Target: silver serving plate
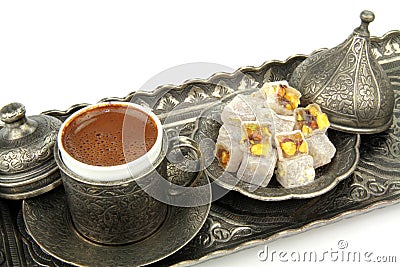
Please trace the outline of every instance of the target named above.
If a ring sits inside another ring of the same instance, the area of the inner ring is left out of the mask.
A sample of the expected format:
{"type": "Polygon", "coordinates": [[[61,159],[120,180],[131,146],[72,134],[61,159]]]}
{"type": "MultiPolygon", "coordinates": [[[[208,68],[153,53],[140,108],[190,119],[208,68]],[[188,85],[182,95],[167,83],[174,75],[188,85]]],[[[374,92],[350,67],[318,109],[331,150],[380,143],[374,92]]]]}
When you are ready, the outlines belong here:
{"type": "MultiPolygon", "coordinates": [[[[220,256],[226,255],[245,248],[255,246],[281,237],[298,233],[352,216],[357,215],[382,207],[400,202],[400,111],[400,31],[393,31],[380,38],[375,37],[371,38],[372,52],[389,77],[395,93],[395,107],[392,127],[387,132],[366,136],[361,135],[360,162],[351,177],[342,181],[330,191],[317,197],[305,199],[294,199],[276,202],[268,202],[255,200],[233,191],[217,201],[212,203],[210,212],[205,224],[193,240],[176,253],[155,264],[154,266],[186,266],[220,256]]],[[[134,92],[122,98],[108,98],[103,100],[130,101],[155,107],[154,110],[169,128],[171,134],[181,133],[188,136],[192,134],[197,116],[206,108],[223,97],[236,91],[251,87],[256,88],[265,81],[289,80],[293,71],[307,56],[297,55],[283,61],[269,61],[259,67],[249,67],[243,68],[234,73],[219,73],[206,80],[191,80],[179,86],[168,85],[158,88],[153,92],[134,92]]],[[[17,202],[0,201],[2,244],[7,244],[4,254],[9,266],[71,266],[51,256],[40,248],[26,232],[21,212],[16,216],[17,211],[21,209],[17,202]],[[17,221],[17,225],[13,226],[13,221],[17,221]]],[[[65,111],[49,111],[44,113],[63,119],[87,104],[78,104],[65,111]]],[[[176,173],[177,178],[181,174],[176,173]]]]}
{"type": "Polygon", "coordinates": [[[246,90],[233,93],[215,104],[206,109],[200,114],[196,124],[192,138],[200,144],[203,156],[210,161],[206,163],[206,172],[209,178],[220,186],[228,190],[235,190],[251,198],[264,201],[277,201],[290,199],[294,198],[298,199],[315,197],[325,193],[332,189],[342,180],[348,177],[355,169],[359,159],[359,152],[360,136],[355,134],[349,134],[331,130],[328,136],[335,146],[337,151],[334,157],[330,163],[317,169],[315,180],[311,183],[306,185],[293,188],[285,188],[279,185],[274,175],[267,187],[255,186],[240,179],[234,174],[226,172],[220,165],[217,158],[214,156],[215,146],[220,128],[222,123],[220,115],[225,106],[238,94],[250,94],[257,90],[246,90]],[[203,141],[208,140],[208,142],[203,141]]]}

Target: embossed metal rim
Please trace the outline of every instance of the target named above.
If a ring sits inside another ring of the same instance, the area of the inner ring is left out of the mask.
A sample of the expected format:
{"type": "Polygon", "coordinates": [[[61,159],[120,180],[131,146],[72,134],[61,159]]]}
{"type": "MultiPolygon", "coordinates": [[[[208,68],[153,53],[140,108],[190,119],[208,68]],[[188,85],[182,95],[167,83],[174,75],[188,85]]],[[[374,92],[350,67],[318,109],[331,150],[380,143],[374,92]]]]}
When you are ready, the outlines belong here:
{"type": "Polygon", "coordinates": [[[62,184],[62,181],[60,177],[59,178],[48,184],[47,185],[40,188],[20,193],[12,193],[8,194],[4,193],[0,193],[0,197],[11,200],[22,200],[35,197],[43,194],[48,192],[62,184]]]}
{"type": "Polygon", "coordinates": [[[376,42],[382,41],[387,38],[389,38],[390,35],[396,35],[400,34],[400,30],[393,30],[389,31],[382,36],[380,37],[375,36],[371,36],[370,39],[371,41],[376,42]]]}
{"type": "MultiPolygon", "coordinates": [[[[302,58],[306,58],[310,55],[302,54],[296,54],[289,57],[284,60],[270,60],[266,61],[258,67],[254,66],[247,66],[238,68],[236,71],[230,73],[228,72],[217,72],[205,79],[199,78],[189,79],[185,81],[179,85],[170,84],[166,84],[158,86],[152,91],[142,91],[144,90],[133,91],[129,93],[123,97],[109,97],[103,98],[97,102],[119,101],[124,102],[130,101],[133,96],[138,97],[142,96],[146,96],[150,97],[159,95],[164,91],[171,90],[171,89],[179,91],[182,88],[193,83],[208,83],[212,80],[222,77],[231,77],[238,73],[261,70],[269,65],[274,64],[286,64],[290,61],[302,58]]],[[[78,104],[75,104],[65,110],[59,110],[55,109],[44,111],[40,114],[42,114],[53,116],[67,116],[73,113],[75,110],[83,108],[91,104],[88,103],[82,103],[78,104]]],[[[311,54],[317,53],[325,50],[325,48],[314,50],[311,54]]]]}
{"type": "MultiPolygon", "coordinates": [[[[152,91],[139,91],[133,92],[129,94],[123,99],[127,99],[128,97],[144,95],[142,96],[153,96],[158,95],[164,91],[172,89],[179,91],[179,89],[183,88],[193,83],[209,83],[211,80],[223,77],[232,77],[238,73],[244,73],[250,71],[257,71],[267,67],[268,65],[275,64],[286,64],[290,61],[299,58],[306,58],[310,55],[300,54],[296,54],[289,57],[284,60],[272,60],[266,61],[259,66],[247,66],[239,68],[233,72],[217,72],[205,79],[197,78],[185,80],[184,82],[178,85],[171,84],[167,84],[161,85],[157,87],[152,91]]],[[[312,52],[311,54],[317,53],[326,49],[324,48],[318,49],[312,52]]],[[[100,101],[108,101],[107,97],[100,101]]]]}
{"type": "Polygon", "coordinates": [[[52,159],[43,167],[38,170],[33,169],[27,173],[21,173],[0,177],[0,197],[7,199],[14,200],[20,200],[29,198],[37,196],[47,192],[60,185],[62,181],[60,176],[58,167],[55,161],[52,159]],[[46,183],[42,185],[43,181],[46,181],[46,183]],[[51,177],[48,181],[45,180],[51,177]]]}
{"type": "MultiPolygon", "coordinates": [[[[158,95],[164,91],[172,89],[177,90],[186,86],[192,83],[206,83],[213,79],[226,76],[231,77],[235,75],[235,73],[250,71],[256,71],[265,68],[269,65],[276,64],[286,64],[290,61],[299,58],[306,58],[311,55],[326,50],[326,48],[320,48],[312,52],[308,55],[304,54],[296,54],[289,57],[284,60],[270,60],[266,61],[258,67],[254,66],[248,66],[239,68],[235,71],[231,73],[225,72],[217,72],[213,74],[209,77],[205,79],[189,79],[185,81],[180,85],[168,84],[158,86],[152,91],[133,91],[129,93],[123,97],[106,97],[97,102],[114,101],[120,101],[125,102],[130,101],[133,96],[141,97],[141,95],[150,97],[158,95]]],[[[73,105],[65,111],[55,109],[42,112],[42,114],[54,116],[65,116],[72,113],[75,110],[80,109],[89,105],[89,103],[82,103],[73,105]]],[[[388,32],[381,37],[371,36],[371,42],[380,42],[392,35],[400,34],[400,30],[394,30],[388,32]]],[[[2,123],[0,123],[0,128],[2,127],[2,123]]]]}
{"type": "Polygon", "coordinates": [[[384,132],[390,128],[393,122],[393,117],[390,117],[390,120],[384,124],[378,127],[374,128],[363,128],[351,127],[343,125],[339,125],[334,123],[331,123],[331,128],[336,130],[345,132],[349,133],[364,134],[372,134],[384,132]]]}
{"type": "Polygon", "coordinates": [[[200,263],[205,261],[224,256],[250,248],[273,241],[277,240],[281,238],[294,235],[326,225],[338,222],[344,219],[353,217],[353,216],[365,214],[375,209],[384,207],[400,203],[400,199],[395,200],[389,200],[377,202],[358,210],[351,210],[340,214],[328,219],[323,219],[314,221],[303,226],[299,228],[282,231],[272,235],[266,238],[258,239],[244,242],[231,249],[224,249],[215,251],[208,254],[200,258],[193,260],[188,260],[182,261],[171,266],[177,267],[180,266],[187,266],[200,263]]]}

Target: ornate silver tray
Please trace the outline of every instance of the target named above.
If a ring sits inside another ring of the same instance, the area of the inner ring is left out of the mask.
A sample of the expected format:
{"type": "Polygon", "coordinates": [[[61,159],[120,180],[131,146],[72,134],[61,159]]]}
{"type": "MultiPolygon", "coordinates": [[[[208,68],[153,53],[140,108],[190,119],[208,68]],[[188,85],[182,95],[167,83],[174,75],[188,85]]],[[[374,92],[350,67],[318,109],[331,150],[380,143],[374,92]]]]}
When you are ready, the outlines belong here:
{"type": "MultiPolygon", "coordinates": [[[[265,202],[249,198],[232,190],[222,198],[212,203],[211,210],[205,224],[193,240],[176,253],[155,264],[157,266],[179,266],[192,264],[218,256],[226,255],[235,251],[275,239],[279,237],[304,231],[311,228],[339,220],[345,217],[362,213],[383,206],[400,202],[400,43],[400,31],[393,31],[380,38],[372,38],[371,45],[375,56],[390,78],[395,93],[396,101],[393,126],[384,133],[366,136],[361,136],[360,161],[356,169],[349,178],[339,182],[332,190],[319,196],[306,199],[293,199],[276,202],[265,202]]],[[[191,80],[179,86],[163,86],[150,93],[146,92],[132,93],[123,98],[108,98],[104,100],[131,101],[152,106],[172,135],[179,134],[191,135],[198,115],[205,109],[224,96],[245,88],[256,88],[264,82],[284,79],[289,80],[294,68],[307,57],[303,55],[296,55],[284,61],[269,61],[259,67],[251,67],[243,68],[231,74],[225,73],[216,74],[207,80],[191,80]]],[[[30,237],[27,233],[22,219],[21,202],[0,200],[0,228],[2,232],[0,239],[2,246],[1,255],[2,263],[8,266],[70,266],[44,252],[30,237]]],[[[44,113],[63,119],[77,109],[81,108],[87,104],[78,104],[65,111],[52,110],[44,113]]],[[[213,190],[222,190],[214,186],[213,190]]]]}
{"type": "Polygon", "coordinates": [[[330,139],[336,147],[336,153],[330,164],[317,168],[315,180],[310,184],[294,188],[283,188],[273,176],[267,187],[257,187],[241,180],[234,174],[225,171],[220,165],[216,157],[214,157],[215,145],[218,135],[219,129],[222,125],[220,115],[225,106],[239,93],[244,94],[250,94],[256,90],[247,90],[233,93],[215,104],[204,110],[199,116],[192,136],[194,140],[200,144],[205,159],[210,161],[205,163],[207,167],[205,171],[210,179],[225,189],[237,191],[251,198],[266,201],[276,201],[294,198],[308,198],[315,197],[329,191],[338,183],[349,176],[355,169],[359,159],[359,147],[360,135],[344,133],[332,130],[328,134],[330,139]]]}

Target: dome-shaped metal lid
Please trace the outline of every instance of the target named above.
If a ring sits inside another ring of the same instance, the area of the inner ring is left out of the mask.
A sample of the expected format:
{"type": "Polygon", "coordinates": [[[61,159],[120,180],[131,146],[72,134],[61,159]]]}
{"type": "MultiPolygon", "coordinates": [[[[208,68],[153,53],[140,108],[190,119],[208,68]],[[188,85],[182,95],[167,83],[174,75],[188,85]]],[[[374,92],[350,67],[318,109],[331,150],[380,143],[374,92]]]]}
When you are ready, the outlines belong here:
{"type": "Polygon", "coordinates": [[[6,198],[17,199],[29,197],[44,192],[43,188],[49,188],[49,185],[54,183],[53,179],[57,170],[57,166],[54,160],[53,153],[53,148],[57,138],[58,131],[61,125],[61,121],[56,118],[45,115],[25,116],[26,111],[24,105],[17,103],[12,103],[3,107],[0,111],[0,116],[1,120],[4,124],[0,131],[0,196],[6,198]],[[54,176],[52,179],[48,177],[54,176]]]}
{"type": "Polygon", "coordinates": [[[319,104],[324,113],[328,115],[333,129],[354,133],[376,133],[384,131],[391,126],[394,106],[394,93],[388,77],[371,52],[368,25],[374,20],[375,16],[371,11],[363,11],[360,16],[362,22],[360,26],[354,30],[352,35],[342,43],[335,47],[312,55],[300,64],[293,73],[290,84],[302,93],[302,105],[307,105],[313,103],[319,104]]]}

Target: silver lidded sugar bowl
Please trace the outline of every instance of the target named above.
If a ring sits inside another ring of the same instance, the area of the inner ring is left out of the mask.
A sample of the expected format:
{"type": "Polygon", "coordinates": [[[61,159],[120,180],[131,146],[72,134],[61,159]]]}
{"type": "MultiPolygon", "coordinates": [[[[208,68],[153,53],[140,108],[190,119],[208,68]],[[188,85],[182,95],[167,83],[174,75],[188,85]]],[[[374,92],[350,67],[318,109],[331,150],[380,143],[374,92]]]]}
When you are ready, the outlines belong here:
{"type": "Polygon", "coordinates": [[[15,200],[20,199],[24,199],[42,194],[61,184],[61,180],[57,165],[53,156],[53,148],[57,138],[58,129],[61,127],[61,121],[54,117],[43,115],[25,116],[26,111],[25,106],[19,103],[11,103],[0,109],[0,117],[4,125],[0,125],[0,197],[15,200]]]}
{"type": "Polygon", "coordinates": [[[394,93],[389,78],[372,54],[370,47],[370,33],[368,29],[369,23],[373,21],[375,17],[374,13],[367,11],[363,11],[360,16],[362,23],[346,40],[334,48],[322,51],[312,55],[300,64],[293,73],[290,84],[302,92],[302,105],[313,103],[319,104],[321,108],[329,117],[333,129],[352,133],[371,134],[385,131],[391,126],[394,106],[394,93]]]}

